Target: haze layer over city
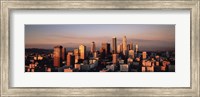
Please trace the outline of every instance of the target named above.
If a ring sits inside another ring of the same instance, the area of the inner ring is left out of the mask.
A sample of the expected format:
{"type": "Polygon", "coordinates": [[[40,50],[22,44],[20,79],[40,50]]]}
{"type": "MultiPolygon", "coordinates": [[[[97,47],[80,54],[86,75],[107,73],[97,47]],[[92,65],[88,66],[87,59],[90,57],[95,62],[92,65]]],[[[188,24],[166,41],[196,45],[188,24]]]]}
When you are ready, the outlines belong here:
{"type": "Polygon", "coordinates": [[[25,25],[25,72],[175,72],[175,25],[171,25],[139,24],[64,24],[60,25],[25,25]]]}

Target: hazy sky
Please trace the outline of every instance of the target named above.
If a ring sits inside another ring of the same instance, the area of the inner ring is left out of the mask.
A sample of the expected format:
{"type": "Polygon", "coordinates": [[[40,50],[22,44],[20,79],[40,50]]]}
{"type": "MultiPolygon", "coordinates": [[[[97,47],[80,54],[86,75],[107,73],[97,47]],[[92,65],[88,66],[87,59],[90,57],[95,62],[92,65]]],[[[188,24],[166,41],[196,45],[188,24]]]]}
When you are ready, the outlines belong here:
{"type": "Polygon", "coordinates": [[[117,44],[123,43],[122,42],[123,35],[124,36],[128,37],[127,38],[128,43],[133,42],[134,46],[137,42],[139,45],[139,49],[142,50],[174,50],[175,48],[175,25],[154,25],[135,24],[69,24],[63,25],[25,25],[25,47],[28,48],[36,48],[53,49],[53,47],[57,45],[61,45],[67,48],[67,49],[72,48],[78,48],[79,45],[82,44],[86,45],[88,50],[89,48],[91,43],[93,40],[96,44],[97,48],[99,48],[100,47],[102,42],[107,42],[112,43],[112,37],[117,37],[117,44]]]}

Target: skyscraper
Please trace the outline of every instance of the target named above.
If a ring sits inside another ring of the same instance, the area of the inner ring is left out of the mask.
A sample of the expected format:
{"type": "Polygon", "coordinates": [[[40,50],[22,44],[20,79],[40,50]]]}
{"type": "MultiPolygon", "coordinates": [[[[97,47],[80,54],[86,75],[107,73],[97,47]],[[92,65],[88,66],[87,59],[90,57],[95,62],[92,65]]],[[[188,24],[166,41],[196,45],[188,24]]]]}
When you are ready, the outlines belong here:
{"type": "Polygon", "coordinates": [[[123,44],[121,42],[120,47],[120,52],[123,52],[123,44]]]}
{"type": "Polygon", "coordinates": [[[86,46],[82,45],[79,46],[80,59],[83,59],[83,61],[86,57],[86,46]]]}
{"type": "Polygon", "coordinates": [[[116,37],[113,37],[112,40],[112,53],[117,53],[117,41],[116,37]]]}
{"type": "Polygon", "coordinates": [[[126,57],[127,53],[127,40],[125,35],[123,38],[123,55],[125,55],[126,57]]]}
{"type": "Polygon", "coordinates": [[[118,63],[117,58],[118,60],[118,54],[113,54],[112,56],[112,60],[113,64],[117,64],[118,63]]]}
{"type": "Polygon", "coordinates": [[[66,48],[62,48],[62,60],[64,61],[66,58],[66,48]]]}
{"type": "Polygon", "coordinates": [[[147,53],[146,52],[142,52],[142,59],[146,59],[147,57],[147,53]]]}
{"type": "Polygon", "coordinates": [[[102,43],[102,50],[106,52],[105,53],[106,55],[110,53],[110,44],[108,43],[102,43]]]}
{"type": "Polygon", "coordinates": [[[56,46],[55,45],[53,54],[54,60],[54,67],[60,67],[60,66],[62,63],[62,48],[64,47],[60,46],[56,46]]]}
{"type": "Polygon", "coordinates": [[[96,49],[95,42],[92,42],[91,45],[91,51],[90,49],[91,53],[94,53],[96,49]]]}
{"type": "Polygon", "coordinates": [[[93,55],[95,59],[96,58],[98,57],[98,52],[96,50],[93,55]]]}
{"type": "Polygon", "coordinates": [[[133,50],[133,43],[131,41],[130,46],[130,50],[133,50]]]}
{"type": "Polygon", "coordinates": [[[136,53],[138,53],[138,48],[139,48],[137,43],[136,42],[135,49],[136,53]]]}
{"type": "Polygon", "coordinates": [[[66,65],[69,66],[76,64],[75,63],[75,55],[74,57],[73,53],[68,53],[67,56],[67,61],[66,65]]]}
{"type": "Polygon", "coordinates": [[[78,62],[79,58],[79,49],[74,49],[75,62],[76,64],[78,62]]]}
{"type": "Polygon", "coordinates": [[[131,50],[130,49],[130,44],[127,44],[127,51],[131,50]]]}
{"type": "Polygon", "coordinates": [[[120,43],[117,47],[117,53],[120,53],[121,51],[121,47],[120,43]]]}

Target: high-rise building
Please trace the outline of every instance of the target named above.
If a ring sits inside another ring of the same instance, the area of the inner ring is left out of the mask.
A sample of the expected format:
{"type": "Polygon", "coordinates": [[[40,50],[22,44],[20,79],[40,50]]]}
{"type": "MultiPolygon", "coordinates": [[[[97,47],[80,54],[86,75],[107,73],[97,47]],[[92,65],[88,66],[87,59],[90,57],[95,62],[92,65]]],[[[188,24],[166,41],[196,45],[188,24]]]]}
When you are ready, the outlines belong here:
{"type": "Polygon", "coordinates": [[[127,53],[127,40],[125,35],[123,38],[123,55],[125,55],[126,57],[127,53]]]}
{"type": "Polygon", "coordinates": [[[119,53],[123,50],[121,50],[121,45],[118,45],[117,48],[117,53],[119,53]]]}
{"type": "Polygon", "coordinates": [[[97,58],[98,56],[98,52],[96,50],[93,55],[94,58],[97,58]]]}
{"type": "Polygon", "coordinates": [[[94,53],[96,49],[95,42],[92,42],[91,45],[91,51],[90,49],[91,53],[94,53]]]}
{"type": "Polygon", "coordinates": [[[53,54],[54,60],[54,67],[60,67],[60,66],[62,63],[62,48],[64,47],[60,46],[56,46],[55,45],[53,54]]]}
{"type": "Polygon", "coordinates": [[[118,54],[112,54],[112,60],[113,64],[117,64],[118,62],[118,54]]]}
{"type": "Polygon", "coordinates": [[[147,57],[147,53],[146,52],[142,52],[142,59],[146,59],[147,57]]]}
{"type": "Polygon", "coordinates": [[[134,50],[129,50],[129,56],[130,58],[134,58],[134,50]]]}
{"type": "Polygon", "coordinates": [[[79,58],[79,49],[74,49],[75,62],[76,64],[78,62],[79,58]]]}
{"type": "Polygon", "coordinates": [[[136,53],[138,53],[138,51],[139,47],[137,43],[136,42],[135,49],[136,53]]]}
{"type": "Polygon", "coordinates": [[[79,46],[80,59],[83,59],[83,61],[86,57],[86,46],[82,45],[79,46]]]}
{"type": "Polygon", "coordinates": [[[112,53],[117,53],[117,39],[118,38],[114,37],[112,39],[112,53]]]}
{"type": "Polygon", "coordinates": [[[131,41],[130,46],[130,50],[133,50],[133,43],[131,41]]]}
{"type": "Polygon", "coordinates": [[[123,44],[121,42],[120,47],[121,52],[123,52],[123,44]]]}
{"type": "Polygon", "coordinates": [[[62,48],[62,60],[64,61],[66,58],[66,48],[62,48]]]}
{"type": "Polygon", "coordinates": [[[110,44],[108,43],[102,43],[102,50],[106,52],[105,53],[106,55],[110,53],[110,44]]]}
{"type": "Polygon", "coordinates": [[[67,56],[67,61],[66,65],[69,66],[74,66],[75,62],[75,55],[74,57],[73,53],[68,53],[67,56]]]}
{"type": "Polygon", "coordinates": [[[131,50],[130,49],[130,44],[127,44],[127,51],[131,50]]]}

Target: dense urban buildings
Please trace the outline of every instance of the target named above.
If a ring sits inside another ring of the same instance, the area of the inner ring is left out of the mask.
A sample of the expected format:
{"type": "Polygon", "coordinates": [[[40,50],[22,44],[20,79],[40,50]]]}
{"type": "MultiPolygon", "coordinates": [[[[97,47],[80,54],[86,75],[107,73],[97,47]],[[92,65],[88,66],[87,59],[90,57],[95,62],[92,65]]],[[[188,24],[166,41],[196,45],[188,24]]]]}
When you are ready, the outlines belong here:
{"type": "Polygon", "coordinates": [[[91,42],[90,49],[85,49],[87,48],[84,44],[81,44],[73,49],[69,50],[68,51],[66,47],[59,45],[52,47],[53,48],[49,50],[43,49],[26,49],[25,52],[25,72],[175,72],[175,52],[174,50],[164,51],[142,51],[139,49],[140,45],[136,41],[135,43],[137,44],[133,44],[134,41],[128,42],[128,38],[125,36],[122,37],[116,37],[110,38],[112,41],[112,43],[104,42],[100,43],[101,46],[98,50],[96,46],[95,40],[91,42]],[[117,43],[118,38],[119,39],[123,39],[121,43],[117,43]]]}

